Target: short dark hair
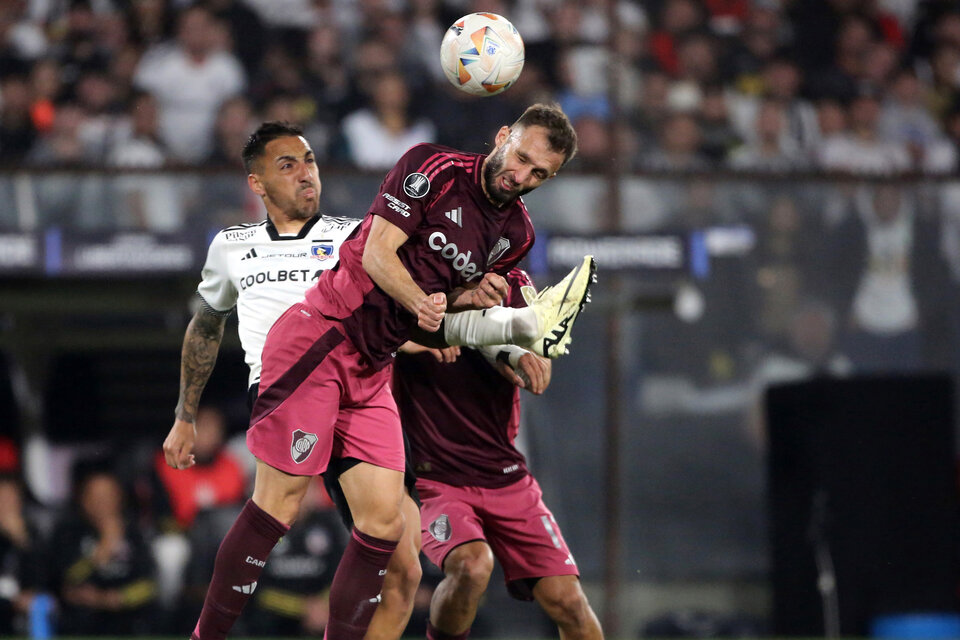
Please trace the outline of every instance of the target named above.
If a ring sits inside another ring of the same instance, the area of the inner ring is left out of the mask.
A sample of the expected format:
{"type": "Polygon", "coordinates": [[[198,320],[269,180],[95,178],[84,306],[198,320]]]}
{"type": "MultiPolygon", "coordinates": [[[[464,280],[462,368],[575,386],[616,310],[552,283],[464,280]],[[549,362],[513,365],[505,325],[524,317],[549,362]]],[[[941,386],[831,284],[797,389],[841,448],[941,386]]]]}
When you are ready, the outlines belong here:
{"type": "Polygon", "coordinates": [[[255,164],[263,155],[267,144],[276,139],[284,137],[298,137],[303,135],[303,129],[299,126],[288,122],[272,121],[263,123],[251,135],[243,147],[241,155],[245,170],[249,173],[253,173],[255,164]]]}
{"type": "Polygon", "coordinates": [[[550,104],[536,103],[527,108],[511,127],[540,126],[548,130],[548,141],[552,150],[564,154],[564,165],[576,154],[578,145],[576,132],[571,122],[558,104],[554,103],[550,104]]]}

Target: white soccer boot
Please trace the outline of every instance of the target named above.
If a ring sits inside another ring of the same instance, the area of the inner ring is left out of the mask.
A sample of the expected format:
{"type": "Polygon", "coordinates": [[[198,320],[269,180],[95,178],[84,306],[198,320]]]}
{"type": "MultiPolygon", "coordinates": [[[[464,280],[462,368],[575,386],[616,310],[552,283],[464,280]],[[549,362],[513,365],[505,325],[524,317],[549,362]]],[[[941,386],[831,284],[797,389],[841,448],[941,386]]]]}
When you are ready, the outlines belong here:
{"type": "Polygon", "coordinates": [[[538,325],[538,335],[532,343],[524,346],[539,355],[550,358],[556,358],[567,353],[571,338],[572,327],[583,308],[590,302],[590,286],[596,282],[596,263],[592,255],[587,255],[571,272],[555,285],[546,287],[537,294],[532,300],[528,299],[528,305],[536,314],[538,325]]]}

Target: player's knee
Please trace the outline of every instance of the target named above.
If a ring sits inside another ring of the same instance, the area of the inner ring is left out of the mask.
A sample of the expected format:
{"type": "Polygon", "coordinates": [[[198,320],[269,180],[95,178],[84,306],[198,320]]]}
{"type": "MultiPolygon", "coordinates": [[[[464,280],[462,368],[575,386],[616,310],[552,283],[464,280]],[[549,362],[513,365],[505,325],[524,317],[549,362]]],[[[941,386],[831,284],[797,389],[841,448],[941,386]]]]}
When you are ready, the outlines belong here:
{"type": "Polygon", "coordinates": [[[589,604],[582,590],[577,585],[559,589],[554,589],[544,593],[539,600],[547,614],[559,625],[571,628],[585,628],[593,618],[589,604]]]}
{"type": "Polygon", "coordinates": [[[357,529],[370,536],[387,540],[399,540],[404,531],[405,521],[399,507],[384,504],[377,508],[366,510],[361,513],[354,512],[354,524],[357,529]]]}
{"type": "Polygon", "coordinates": [[[490,548],[484,544],[463,546],[453,552],[445,565],[445,573],[456,581],[460,586],[485,589],[493,570],[494,559],[490,548]]]}

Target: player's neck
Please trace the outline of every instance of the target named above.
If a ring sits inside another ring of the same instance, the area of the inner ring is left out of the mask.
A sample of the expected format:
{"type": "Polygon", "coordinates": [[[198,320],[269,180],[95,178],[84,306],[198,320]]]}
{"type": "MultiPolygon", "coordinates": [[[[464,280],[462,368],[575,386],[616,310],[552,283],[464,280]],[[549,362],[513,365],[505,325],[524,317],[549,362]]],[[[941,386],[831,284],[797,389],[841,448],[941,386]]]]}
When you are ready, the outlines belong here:
{"type": "Polygon", "coordinates": [[[294,235],[298,234],[309,219],[291,218],[278,214],[270,214],[268,216],[276,229],[278,234],[283,235],[294,235]]]}

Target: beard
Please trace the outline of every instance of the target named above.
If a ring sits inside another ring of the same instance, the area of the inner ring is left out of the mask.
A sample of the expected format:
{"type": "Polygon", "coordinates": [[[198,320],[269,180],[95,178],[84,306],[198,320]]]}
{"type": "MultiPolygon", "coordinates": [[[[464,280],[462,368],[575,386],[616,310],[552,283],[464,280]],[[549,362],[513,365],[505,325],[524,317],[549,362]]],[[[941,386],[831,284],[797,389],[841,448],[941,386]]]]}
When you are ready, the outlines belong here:
{"type": "Polygon", "coordinates": [[[506,191],[499,186],[499,182],[496,179],[498,173],[503,169],[506,151],[506,147],[500,147],[489,156],[483,169],[483,180],[487,195],[497,206],[503,206],[513,201],[517,198],[532,190],[528,189],[510,191],[506,191]]]}
{"type": "Polygon", "coordinates": [[[265,186],[268,198],[278,205],[283,214],[293,220],[305,220],[314,216],[319,212],[320,206],[319,194],[320,190],[319,186],[315,185],[313,187],[317,195],[312,201],[308,200],[304,200],[299,197],[300,191],[298,190],[295,196],[289,199],[280,194],[275,192],[272,188],[265,186]]]}

